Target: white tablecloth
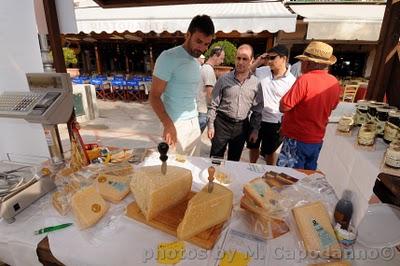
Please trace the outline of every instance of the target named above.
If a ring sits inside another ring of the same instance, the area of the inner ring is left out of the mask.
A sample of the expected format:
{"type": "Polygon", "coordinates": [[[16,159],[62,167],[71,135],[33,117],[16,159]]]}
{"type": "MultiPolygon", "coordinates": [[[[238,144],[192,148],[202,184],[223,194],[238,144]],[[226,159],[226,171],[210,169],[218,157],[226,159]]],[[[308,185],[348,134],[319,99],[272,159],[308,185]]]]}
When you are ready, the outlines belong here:
{"type": "Polygon", "coordinates": [[[323,145],[318,162],[318,167],[325,175],[328,181],[334,188],[338,197],[340,197],[345,189],[349,189],[354,192],[353,203],[356,211],[353,216],[353,222],[358,225],[367,209],[369,200],[373,192],[373,187],[378,174],[380,173],[380,165],[387,146],[381,138],[376,139],[375,150],[373,151],[366,150],[355,147],[356,139],[358,128],[353,129],[353,136],[344,136],[336,135],[337,123],[330,123],[327,128],[323,145]]]}
{"type": "MultiPolygon", "coordinates": [[[[176,241],[175,237],[159,231],[124,216],[124,207],[134,199],[129,195],[124,201],[116,205],[112,204],[106,216],[95,226],[86,230],[80,231],[74,226],[48,234],[50,248],[54,256],[66,265],[157,265],[156,259],[157,245],[163,242],[171,242],[176,241]]],[[[34,236],[33,231],[43,227],[69,222],[73,220],[72,214],[65,217],[59,216],[50,204],[50,195],[47,195],[17,216],[17,221],[11,225],[0,222],[0,259],[11,265],[38,265],[36,254],[36,246],[43,236],[34,236]]],[[[253,251],[257,257],[253,259],[251,264],[260,262],[256,265],[307,265],[306,261],[302,260],[304,254],[299,251],[295,235],[291,232],[276,239],[266,242],[267,252],[253,251]]],[[[305,175],[289,168],[274,167],[263,165],[253,165],[246,163],[227,162],[225,166],[233,181],[230,187],[234,193],[234,206],[237,211],[242,191],[242,185],[253,178],[261,175],[268,170],[286,173],[301,179],[305,175]]],[[[240,222],[238,212],[234,212],[232,218],[212,251],[207,252],[185,241],[186,257],[177,265],[215,265],[218,258],[218,252],[221,248],[225,234],[231,228],[236,228],[240,222]]],[[[170,155],[169,164],[182,166],[192,170],[193,178],[193,190],[200,190],[207,182],[207,167],[211,165],[209,159],[192,157],[184,164],[177,162],[170,155]]],[[[400,260],[398,255],[395,260],[388,262],[382,261],[380,257],[376,260],[370,261],[370,265],[399,265],[400,260]]],[[[144,165],[158,164],[157,156],[152,156],[144,165]]],[[[368,265],[364,259],[352,265],[368,265]]],[[[370,249],[361,248],[363,254],[370,249]]]]}

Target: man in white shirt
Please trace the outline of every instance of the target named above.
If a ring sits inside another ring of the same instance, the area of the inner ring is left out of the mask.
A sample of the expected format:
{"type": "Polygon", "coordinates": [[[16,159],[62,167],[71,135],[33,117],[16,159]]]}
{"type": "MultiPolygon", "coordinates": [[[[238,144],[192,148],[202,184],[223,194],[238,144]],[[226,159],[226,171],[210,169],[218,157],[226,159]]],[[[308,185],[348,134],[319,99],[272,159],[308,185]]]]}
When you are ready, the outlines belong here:
{"type": "Polygon", "coordinates": [[[197,98],[197,109],[199,113],[199,124],[201,132],[203,132],[207,124],[207,116],[208,106],[211,101],[211,96],[213,88],[216,82],[216,76],[213,67],[219,65],[223,62],[225,57],[225,53],[222,47],[216,46],[211,50],[210,55],[206,62],[201,66],[201,80],[199,86],[199,90],[197,98]]]}
{"type": "Polygon", "coordinates": [[[252,65],[252,70],[254,70],[256,76],[260,79],[260,83],[263,91],[264,104],[264,108],[262,112],[262,117],[261,128],[259,132],[258,138],[255,143],[248,141],[247,146],[250,150],[250,162],[254,163],[257,161],[260,154],[263,156],[267,164],[275,166],[276,158],[275,152],[282,142],[282,140],[279,133],[280,129],[282,113],[279,110],[279,104],[281,99],[295,82],[296,78],[292,75],[288,66],[288,49],[282,45],[276,45],[257,59],[255,64],[252,65]],[[260,65],[264,65],[266,62],[267,66],[263,66],[256,69],[254,68],[260,65]],[[261,153],[260,150],[260,143],[261,145],[261,153]]]}

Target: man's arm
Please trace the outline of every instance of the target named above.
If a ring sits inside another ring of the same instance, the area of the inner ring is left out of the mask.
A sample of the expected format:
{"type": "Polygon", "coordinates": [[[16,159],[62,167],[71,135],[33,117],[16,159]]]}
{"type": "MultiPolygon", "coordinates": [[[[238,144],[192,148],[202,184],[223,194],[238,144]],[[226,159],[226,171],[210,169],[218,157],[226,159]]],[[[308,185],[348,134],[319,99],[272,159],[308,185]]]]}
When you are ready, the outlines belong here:
{"type": "Polygon", "coordinates": [[[255,72],[256,68],[258,68],[260,66],[265,64],[266,62],[265,58],[267,54],[268,53],[265,53],[255,59],[253,63],[250,67],[250,71],[253,73],[255,72]]]}
{"type": "Polygon", "coordinates": [[[212,91],[211,103],[208,109],[208,136],[211,140],[214,136],[214,122],[217,114],[216,112],[221,100],[222,96],[222,78],[220,78],[215,85],[214,89],[212,91]]]}
{"type": "Polygon", "coordinates": [[[211,102],[212,96],[213,86],[210,85],[206,85],[205,88],[206,92],[207,104],[210,104],[211,102]]]}
{"type": "Polygon", "coordinates": [[[254,100],[253,105],[251,109],[252,112],[250,118],[250,124],[251,132],[249,137],[249,141],[253,143],[257,140],[258,136],[258,132],[260,128],[262,117],[262,111],[264,107],[263,96],[262,88],[260,83],[258,83],[256,96],[254,100]]]}
{"type": "Polygon", "coordinates": [[[165,110],[164,104],[161,100],[161,96],[165,90],[167,83],[166,81],[160,79],[153,75],[151,91],[149,97],[150,103],[154,111],[162,123],[164,128],[163,137],[169,145],[174,145],[177,141],[177,136],[175,127],[171,119],[165,110]]]}

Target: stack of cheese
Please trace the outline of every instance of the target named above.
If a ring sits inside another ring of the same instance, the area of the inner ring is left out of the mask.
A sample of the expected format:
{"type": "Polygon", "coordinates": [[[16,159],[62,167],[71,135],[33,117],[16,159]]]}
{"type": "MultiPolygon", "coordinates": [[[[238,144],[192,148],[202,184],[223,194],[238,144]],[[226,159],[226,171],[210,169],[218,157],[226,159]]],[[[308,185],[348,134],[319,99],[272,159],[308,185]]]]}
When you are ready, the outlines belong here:
{"type": "Polygon", "coordinates": [[[189,201],[184,217],[177,229],[177,235],[179,239],[186,240],[214,226],[222,223],[229,219],[232,210],[233,202],[233,194],[231,190],[221,185],[215,183],[211,192],[208,192],[208,184],[189,201]]]}
{"type": "Polygon", "coordinates": [[[294,208],[292,211],[298,228],[304,244],[306,251],[314,256],[319,255],[326,257],[341,258],[341,250],[330,221],[329,215],[324,205],[319,201],[294,208]]]}
{"type": "Polygon", "coordinates": [[[265,181],[262,177],[251,180],[249,183],[245,184],[243,191],[244,195],[241,200],[241,207],[251,213],[254,219],[252,219],[253,225],[253,230],[258,233],[261,233],[266,238],[275,238],[288,232],[289,228],[283,219],[273,214],[280,210],[278,202],[279,198],[279,194],[273,190],[271,188],[265,181]]]}

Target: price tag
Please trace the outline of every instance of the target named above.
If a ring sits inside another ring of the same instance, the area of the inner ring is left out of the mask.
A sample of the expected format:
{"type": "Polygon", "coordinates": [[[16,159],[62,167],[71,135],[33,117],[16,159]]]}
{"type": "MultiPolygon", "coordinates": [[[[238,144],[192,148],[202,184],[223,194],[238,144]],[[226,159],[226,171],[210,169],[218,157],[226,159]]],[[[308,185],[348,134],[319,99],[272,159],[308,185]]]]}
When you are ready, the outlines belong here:
{"type": "Polygon", "coordinates": [[[157,259],[158,263],[163,264],[176,264],[180,262],[184,254],[185,250],[184,244],[183,240],[178,242],[164,243],[160,243],[158,246],[157,259]]]}

